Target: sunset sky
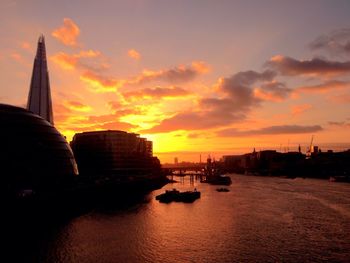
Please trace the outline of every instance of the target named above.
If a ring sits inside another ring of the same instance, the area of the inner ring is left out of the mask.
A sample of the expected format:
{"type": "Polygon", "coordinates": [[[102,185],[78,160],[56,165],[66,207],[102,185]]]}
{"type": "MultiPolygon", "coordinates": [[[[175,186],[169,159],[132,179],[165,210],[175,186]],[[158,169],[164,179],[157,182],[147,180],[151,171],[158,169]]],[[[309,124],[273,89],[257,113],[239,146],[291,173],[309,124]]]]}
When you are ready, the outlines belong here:
{"type": "Polygon", "coordinates": [[[78,1],[0,0],[0,102],[25,107],[37,41],[40,33],[45,35],[54,113],[55,126],[70,140],[75,133],[84,131],[114,129],[135,132],[153,141],[155,154],[164,162],[173,162],[174,157],[190,161],[199,160],[199,153],[204,158],[209,154],[218,158],[224,154],[244,153],[256,149],[296,150],[299,143],[304,152],[314,134],[314,145],[341,150],[350,146],[350,1],[323,1],[319,0],[299,1],[90,1],[78,1]]]}

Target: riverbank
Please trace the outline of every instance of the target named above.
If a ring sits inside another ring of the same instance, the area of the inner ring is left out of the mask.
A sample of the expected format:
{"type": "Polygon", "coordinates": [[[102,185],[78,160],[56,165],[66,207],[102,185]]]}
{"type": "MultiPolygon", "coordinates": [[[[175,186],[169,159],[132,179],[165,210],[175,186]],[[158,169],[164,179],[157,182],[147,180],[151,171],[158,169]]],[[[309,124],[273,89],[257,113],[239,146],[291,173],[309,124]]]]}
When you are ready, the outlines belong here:
{"type": "Polygon", "coordinates": [[[171,181],[164,176],[160,176],[150,179],[143,177],[130,180],[101,182],[83,181],[76,182],[72,187],[58,191],[48,191],[44,193],[36,194],[27,197],[13,198],[5,200],[3,209],[5,218],[10,221],[14,219],[21,221],[42,216],[50,218],[71,218],[88,212],[96,208],[106,207],[110,206],[115,207],[120,207],[127,206],[131,203],[137,202],[150,192],[161,188],[171,181]]]}

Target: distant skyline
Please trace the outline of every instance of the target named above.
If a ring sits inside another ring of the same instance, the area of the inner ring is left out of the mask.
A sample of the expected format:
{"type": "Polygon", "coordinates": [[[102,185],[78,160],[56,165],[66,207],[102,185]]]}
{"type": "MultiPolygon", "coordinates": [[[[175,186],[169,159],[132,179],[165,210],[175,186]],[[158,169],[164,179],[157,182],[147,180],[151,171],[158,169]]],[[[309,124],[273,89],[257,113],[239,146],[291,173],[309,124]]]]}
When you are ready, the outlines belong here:
{"type": "Polygon", "coordinates": [[[310,144],[311,135],[315,135],[314,144],[339,150],[350,146],[350,1],[342,1],[154,1],[16,1],[2,0],[0,6],[0,32],[2,39],[0,46],[0,102],[25,107],[28,94],[37,40],[42,33],[45,37],[55,122],[55,126],[70,140],[76,132],[106,129],[113,129],[139,133],[154,142],[154,153],[164,162],[173,162],[175,156],[181,161],[198,161],[201,152],[203,161],[209,153],[219,158],[222,154],[241,153],[254,148],[259,149],[296,150],[300,143],[303,151],[310,144]]]}

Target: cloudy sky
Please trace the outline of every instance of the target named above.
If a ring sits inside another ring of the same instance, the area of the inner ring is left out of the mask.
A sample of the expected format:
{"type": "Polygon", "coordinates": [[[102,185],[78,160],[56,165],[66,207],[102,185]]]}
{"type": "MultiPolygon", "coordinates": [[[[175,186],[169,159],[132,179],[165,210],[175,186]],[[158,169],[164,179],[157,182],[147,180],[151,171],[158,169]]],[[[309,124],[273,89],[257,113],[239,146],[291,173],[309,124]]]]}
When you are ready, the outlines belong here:
{"type": "Polygon", "coordinates": [[[172,161],[175,156],[182,160],[197,160],[201,152],[203,157],[209,154],[219,157],[223,154],[245,153],[254,147],[258,149],[296,150],[298,144],[304,152],[314,134],[314,144],[330,148],[340,149],[350,146],[350,2],[313,0],[305,1],[131,1],[78,1],[0,0],[0,102],[22,106],[26,104],[37,39],[41,33],[45,35],[54,109],[55,126],[69,139],[77,132],[108,129],[116,129],[136,132],[154,141],[154,152],[163,162],[172,161]]]}

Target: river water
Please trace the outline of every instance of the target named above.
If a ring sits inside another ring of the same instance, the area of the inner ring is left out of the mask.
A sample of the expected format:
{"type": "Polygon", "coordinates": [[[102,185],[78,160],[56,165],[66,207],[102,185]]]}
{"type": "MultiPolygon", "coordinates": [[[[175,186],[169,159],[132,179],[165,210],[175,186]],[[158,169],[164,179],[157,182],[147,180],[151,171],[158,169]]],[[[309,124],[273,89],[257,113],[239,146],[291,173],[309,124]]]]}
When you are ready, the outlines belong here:
{"type": "Polygon", "coordinates": [[[212,262],[350,262],[350,184],[342,183],[333,183],[323,180],[297,178],[292,180],[274,177],[261,177],[237,175],[231,175],[233,183],[229,186],[230,192],[216,192],[216,186],[196,182],[192,183],[187,179],[178,183],[169,184],[158,190],[152,192],[139,202],[122,208],[105,207],[71,219],[54,231],[44,234],[45,238],[22,253],[28,253],[39,262],[212,262]],[[156,195],[175,187],[180,190],[192,190],[196,187],[201,193],[201,198],[191,204],[179,203],[162,204],[155,200],[156,195]]]}

